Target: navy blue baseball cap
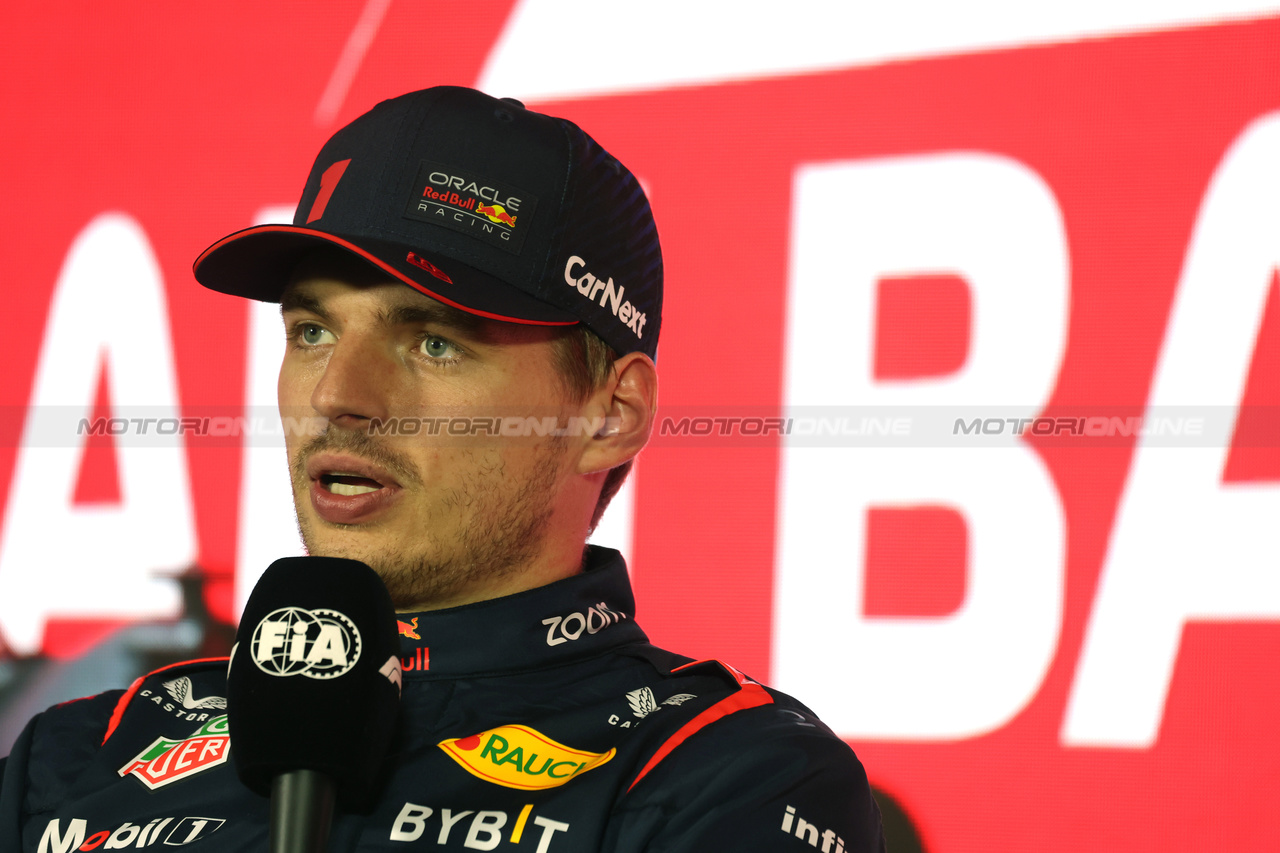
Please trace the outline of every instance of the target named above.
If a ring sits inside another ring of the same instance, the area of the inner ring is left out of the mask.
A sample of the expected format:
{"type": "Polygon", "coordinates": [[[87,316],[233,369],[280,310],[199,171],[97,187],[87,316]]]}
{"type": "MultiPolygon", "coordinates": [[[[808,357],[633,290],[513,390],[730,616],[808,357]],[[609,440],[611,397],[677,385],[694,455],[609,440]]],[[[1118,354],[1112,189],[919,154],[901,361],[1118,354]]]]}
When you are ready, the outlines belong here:
{"type": "Polygon", "coordinates": [[[663,267],[658,236],[647,197],[630,171],[572,122],[525,109],[519,102],[460,87],[435,87],[384,101],[336,133],[322,149],[310,173],[291,225],[269,224],[238,231],[210,246],[194,263],[195,279],[212,290],[269,302],[279,301],[293,268],[309,253],[322,246],[339,246],[426,295],[470,313],[501,321],[542,325],[585,324],[620,354],[639,351],[654,359],[661,323],[663,267]]]}

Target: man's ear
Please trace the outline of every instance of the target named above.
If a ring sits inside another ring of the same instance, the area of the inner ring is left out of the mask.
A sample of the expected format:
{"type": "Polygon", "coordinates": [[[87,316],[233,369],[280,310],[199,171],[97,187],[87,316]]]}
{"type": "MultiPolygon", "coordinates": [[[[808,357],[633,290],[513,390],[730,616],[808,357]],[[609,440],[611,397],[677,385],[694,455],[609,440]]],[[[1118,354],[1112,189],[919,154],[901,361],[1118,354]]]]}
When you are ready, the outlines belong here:
{"type": "Polygon", "coordinates": [[[584,407],[587,416],[602,421],[600,428],[587,438],[578,466],[578,474],[588,474],[611,469],[635,457],[648,441],[656,414],[657,392],[657,369],[649,356],[634,351],[615,360],[612,378],[593,393],[584,407]]]}

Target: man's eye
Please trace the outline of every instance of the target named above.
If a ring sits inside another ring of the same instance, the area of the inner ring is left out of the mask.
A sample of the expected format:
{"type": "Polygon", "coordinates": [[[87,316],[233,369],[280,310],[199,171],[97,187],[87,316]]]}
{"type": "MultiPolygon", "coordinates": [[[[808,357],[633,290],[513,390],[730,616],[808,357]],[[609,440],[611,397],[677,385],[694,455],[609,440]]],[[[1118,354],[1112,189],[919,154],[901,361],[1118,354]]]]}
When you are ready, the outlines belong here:
{"type": "Polygon", "coordinates": [[[455,358],[460,354],[457,347],[446,339],[433,335],[426,335],[419,347],[423,354],[433,359],[449,360],[455,358]]]}
{"type": "Polygon", "coordinates": [[[313,346],[328,342],[325,337],[332,335],[324,328],[315,324],[304,324],[299,327],[298,334],[299,339],[305,344],[313,346]]]}

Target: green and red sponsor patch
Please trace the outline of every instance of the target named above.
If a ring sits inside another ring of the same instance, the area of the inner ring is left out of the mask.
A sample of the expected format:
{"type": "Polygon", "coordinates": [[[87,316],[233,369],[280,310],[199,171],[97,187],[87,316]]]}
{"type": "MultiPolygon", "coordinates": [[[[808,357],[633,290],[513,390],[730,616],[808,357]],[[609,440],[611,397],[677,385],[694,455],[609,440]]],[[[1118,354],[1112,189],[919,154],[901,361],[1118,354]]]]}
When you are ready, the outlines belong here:
{"type": "Polygon", "coordinates": [[[224,763],[229,756],[230,742],[226,715],[220,715],[203,724],[196,732],[181,741],[160,737],[118,771],[121,777],[132,774],[151,790],[155,789],[224,763]]]}

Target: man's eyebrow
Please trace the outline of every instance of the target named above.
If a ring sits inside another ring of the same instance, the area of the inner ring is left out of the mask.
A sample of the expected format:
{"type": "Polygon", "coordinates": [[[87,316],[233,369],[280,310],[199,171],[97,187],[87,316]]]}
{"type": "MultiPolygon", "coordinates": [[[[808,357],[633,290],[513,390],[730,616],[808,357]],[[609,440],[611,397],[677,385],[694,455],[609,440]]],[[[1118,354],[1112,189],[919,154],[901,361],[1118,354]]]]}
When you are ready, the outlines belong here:
{"type": "Polygon", "coordinates": [[[479,335],[484,325],[483,321],[477,316],[442,305],[402,305],[388,308],[381,312],[380,321],[388,325],[433,325],[444,326],[463,332],[479,335]]]}
{"type": "Polygon", "coordinates": [[[294,288],[290,288],[281,296],[280,309],[282,314],[292,311],[304,311],[315,314],[327,320],[329,315],[325,310],[321,301],[310,294],[294,288]]]}
{"type": "MultiPolygon", "coordinates": [[[[403,304],[384,308],[379,311],[378,322],[384,326],[405,325],[429,325],[443,327],[479,338],[490,338],[492,331],[483,319],[475,315],[441,304],[403,304]]],[[[331,317],[322,300],[302,289],[290,288],[282,295],[280,306],[282,314],[292,311],[310,312],[329,323],[331,317]]]]}

